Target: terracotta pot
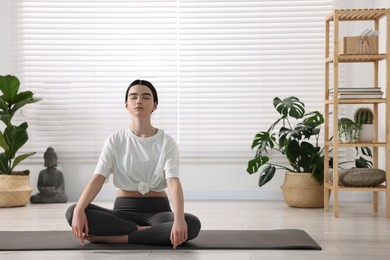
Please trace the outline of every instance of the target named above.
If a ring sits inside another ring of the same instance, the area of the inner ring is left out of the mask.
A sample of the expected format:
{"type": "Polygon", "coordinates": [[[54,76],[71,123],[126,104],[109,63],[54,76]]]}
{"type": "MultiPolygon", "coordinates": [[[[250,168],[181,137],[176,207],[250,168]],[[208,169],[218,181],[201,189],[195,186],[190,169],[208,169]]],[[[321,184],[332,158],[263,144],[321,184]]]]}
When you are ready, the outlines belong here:
{"type": "Polygon", "coordinates": [[[0,175],[0,207],[11,207],[24,206],[29,202],[32,191],[33,190],[29,182],[29,176],[23,175],[0,175]]]}
{"type": "Polygon", "coordinates": [[[285,181],[281,187],[285,202],[291,207],[308,208],[319,208],[324,207],[324,189],[323,185],[320,185],[317,180],[313,177],[311,173],[304,173],[286,172],[285,177],[285,181]]]}

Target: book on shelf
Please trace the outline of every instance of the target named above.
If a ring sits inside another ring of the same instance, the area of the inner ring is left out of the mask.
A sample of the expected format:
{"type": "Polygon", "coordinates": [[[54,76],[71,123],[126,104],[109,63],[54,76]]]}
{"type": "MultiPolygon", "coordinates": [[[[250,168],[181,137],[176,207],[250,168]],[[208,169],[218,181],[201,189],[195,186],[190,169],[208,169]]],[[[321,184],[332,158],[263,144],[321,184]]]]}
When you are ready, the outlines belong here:
{"type": "MultiPolygon", "coordinates": [[[[374,98],[382,98],[383,94],[383,91],[379,88],[370,87],[366,88],[338,88],[338,98],[369,98],[367,99],[374,98]]],[[[330,89],[329,93],[332,98],[334,94],[334,90],[330,89]]]]}
{"type": "MultiPolygon", "coordinates": [[[[338,93],[358,93],[362,92],[367,93],[376,93],[374,94],[380,93],[384,94],[383,93],[380,88],[368,87],[370,88],[338,88],[338,93]]],[[[334,91],[334,89],[332,88],[330,89],[329,90],[329,94],[332,94],[334,91]]]]}
{"type": "Polygon", "coordinates": [[[363,94],[339,94],[338,97],[340,99],[344,99],[342,98],[348,99],[346,98],[368,99],[382,98],[384,96],[381,94],[369,94],[371,95],[363,94]]]}

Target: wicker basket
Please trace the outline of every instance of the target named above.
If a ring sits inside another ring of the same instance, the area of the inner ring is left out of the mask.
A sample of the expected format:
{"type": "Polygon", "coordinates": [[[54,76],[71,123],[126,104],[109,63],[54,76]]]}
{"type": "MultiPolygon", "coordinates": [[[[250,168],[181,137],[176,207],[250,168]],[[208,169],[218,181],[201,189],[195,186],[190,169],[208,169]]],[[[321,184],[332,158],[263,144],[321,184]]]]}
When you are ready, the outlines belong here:
{"type": "Polygon", "coordinates": [[[23,206],[30,202],[30,196],[33,190],[29,182],[29,176],[9,175],[0,175],[0,207],[12,207],[23,206]]]}
{"type": "Polygon", "coordinates": [[[309,173],[300,173],[286,172],[284,184],[281,187],[283,194],[285,202],[291,207],[308,208],[319,208],[324,207],[324,189],[323,185],[320,185],[316,179],[309,173]]]}

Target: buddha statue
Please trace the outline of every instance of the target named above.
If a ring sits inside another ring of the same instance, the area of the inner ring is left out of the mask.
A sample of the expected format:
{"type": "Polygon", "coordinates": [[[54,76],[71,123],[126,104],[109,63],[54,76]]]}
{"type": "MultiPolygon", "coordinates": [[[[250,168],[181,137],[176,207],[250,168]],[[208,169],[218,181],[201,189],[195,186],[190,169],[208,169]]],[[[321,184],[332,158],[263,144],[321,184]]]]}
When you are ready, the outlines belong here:
{"type": "Polygon", "coordinates": [[[63,174],[60,170],[56,169],[57,165],[57,155],[53,148],[49,147],[44,154],[44,166],[48,168],[42,170],[39,174],[37,188],[38,186],[39,193],[30,197],[31,203],[63,203],[67,202],[67,196],[65,193],[65,187],[63,174]]]}

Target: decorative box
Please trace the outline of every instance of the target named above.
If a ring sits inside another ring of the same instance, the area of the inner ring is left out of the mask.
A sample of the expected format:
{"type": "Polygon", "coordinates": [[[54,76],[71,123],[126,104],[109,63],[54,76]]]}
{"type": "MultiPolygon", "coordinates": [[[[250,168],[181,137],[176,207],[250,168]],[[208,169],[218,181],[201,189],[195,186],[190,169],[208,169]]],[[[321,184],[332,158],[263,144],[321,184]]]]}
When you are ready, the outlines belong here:
{"type": "Polygon", "coordinates": [[[339,52],[340,50],[340,54],[378,54],[378,36],[357,36],[355,37],[344,37],[343,41],[341,42],[339,52]]]}

